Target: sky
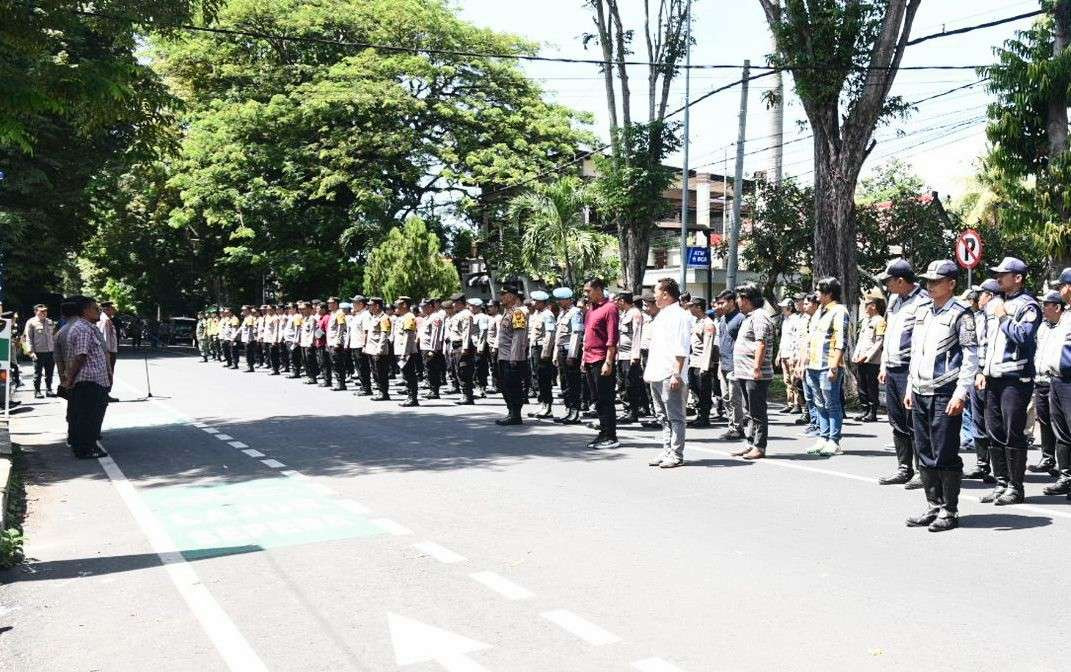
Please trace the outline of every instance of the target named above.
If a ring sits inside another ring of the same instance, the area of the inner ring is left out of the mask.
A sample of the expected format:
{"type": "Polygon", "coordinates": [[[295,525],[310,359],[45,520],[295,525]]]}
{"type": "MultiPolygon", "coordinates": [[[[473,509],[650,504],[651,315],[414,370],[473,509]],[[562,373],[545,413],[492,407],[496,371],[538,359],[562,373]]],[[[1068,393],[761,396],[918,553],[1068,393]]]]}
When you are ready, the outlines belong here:
{"type": "MultiPolygon", "coordinates": [[[[929,189],[938,191],[943,199],[960,197],[985,150],[984,117],[986,104],[992,99],[982,84],[921,104],[907,119],[881,127],[874,133],[878,143],[863,171],[863,178],[878,165],[895,158],[910,163],[929,189]]],[[[541,45],[540,55],[598,59],[597,49],[584,51],[581,41],[583,34],[595,30],[584,0],[542,0],[524,3],[517,0],[454,0],[463,18],[474,24],[521,36],[541,45]]],[[[696,41],[691,63],[744,63],[764,65],[772,47],[768,27],[758,0],[696,0],[693,11],[693,29],[696,41]]],[[[690,167],[701,172],[732,173],[741,91],[735,87],[691,107],[690,167]]],[[[596,64],[523,63],[525,71],[540,82],[552,100],[595,115],[593,130],[606,140],[608,121],[602,77],[596,64]]],[[[961,35],[939,38],[907,49],[904,66],[989,64],[993,61],[993,49],[1031,23],[1029,19],[961,35]]],[[[923,0],[911,34],[916,37],[983,23],[1039,9],[1039,0],[923,0]]],[[[769,168],[770,151],[771,118],[762,94],[770,88],[766,79],[753,82],[749,98],[745,150],[745,176],[769,168]]],[[[813,179],[810,141],[800,138],[810,132],[797,124],[806,118],[799,100],[791,92],[791,79],[786,77],[784,172],[808,184],[813,179]]],[[[974,70],[944,71],[900,71],[891,93],[912,102],[979,80],[974,70]]],[[[692,98],[740,78],[739,70],[692,70],[690,86],[692,98]]],[[[646,67],[634,66],[631,71],[637,118],[643,118],[646,101],[646,67]]],[[[622,4],[637,13],[623,18],[627,26],[642,30],[641,0],[627,0],[622,4]]],[[[685,81],[682,75],[671,90],[670,109],[685,101],[685,81]]],[[[645,60],[642,41],[632,60],[645,60]]],[[[681,155],[668,157],[669,164],[681,165],[681,155]]]]}

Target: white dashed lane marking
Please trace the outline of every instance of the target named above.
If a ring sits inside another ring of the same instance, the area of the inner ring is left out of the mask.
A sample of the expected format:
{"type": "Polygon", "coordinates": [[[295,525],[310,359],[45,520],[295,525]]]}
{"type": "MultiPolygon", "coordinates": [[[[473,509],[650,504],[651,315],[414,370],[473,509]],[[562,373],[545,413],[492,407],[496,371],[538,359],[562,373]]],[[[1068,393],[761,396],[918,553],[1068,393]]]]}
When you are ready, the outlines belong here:
{"type": "Polygon", "coordinates": [[[632,662],[632,667],[640,672],[684,672],[682,669],[660,658],[650,658],[632,662]]]}
{"type": "Polygon", "coordinates": [[[269,467],[274,469],[279,468],[283,468],[287,466],[283,463],[271,458],[260,460],[262,464],[269,467]]]}
{"type": "Polygon", "coordinates": [[[240,441],[230,441],[229,444],[233,447],[239,449],[244,449],[248,448],[248,445],[240,441]]]}
{"type": "Polygon", "coordinates": [[[448,564],[466,561],[465,557],[449,549],[430,541],[418,543],[413,545],[416,549],[440,562],[448,564]]]}
{"type": "Polygon", "coordinates": [[[597,625],[580,617],[571,611],[561,609],[544,612],[540,614],[543,618],[553,623],[574,636],[594,646],[599,646],[619,642],[620,638],[597,625]]]}
{"type": "Polygon", "coordinates": [[[211,427],[202,427],[201,429],[205,432],[211,434],[218,434],[219,432],[220,431],[216,429],[211,427]]]}
{"type": "Polygon", "coordinates": [[[257,458],[261,458],[265,456],[263,453],[254,449],[246,449],[241,451],[249,457],[257,458]]]}
{"type": "Polygon", "coordinates": [[[226,434],[225,434],[220,433],[215,435],[217,439],[224,441],[230,441],[234,438],[230,436],[226,434]]]}
{"type": "Polygon", "coordinates": [[[470,578],[498,593],[507,599],[512,600],[519,600],[528,599],[534,596],[532,592],[525,588],[496,573],[487,571],[469,574],[470,578]]]}
{"type": "Polygon", "coordinates": [[[393,520],[385,518],[378,518],[369,520],[370,523],[378,527],[388,533],[397,536],[413,534],[411,530],[393,520]]]}

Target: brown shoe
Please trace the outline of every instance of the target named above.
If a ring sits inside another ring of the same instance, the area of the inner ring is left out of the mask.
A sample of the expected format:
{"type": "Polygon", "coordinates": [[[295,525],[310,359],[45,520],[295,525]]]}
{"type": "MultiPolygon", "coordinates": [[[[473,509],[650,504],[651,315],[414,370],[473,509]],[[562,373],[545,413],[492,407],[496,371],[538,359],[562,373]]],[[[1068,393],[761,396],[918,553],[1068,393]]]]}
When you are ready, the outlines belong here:
{"type": "Polygon", "coordinates": [[[741,457],[751,452],[756,449],[751,445],[749,444],[738,450],[731,451],[731,455],[735,457],[741,457]]]}
{"type": "Polygon", "coordinates": [[[753,447],[750,451],[743,455],[742,454],[743,459],[750,460],[754,460],[761,459],[765,457],[765,451],[761,450],[757,448],[753,447]]]}

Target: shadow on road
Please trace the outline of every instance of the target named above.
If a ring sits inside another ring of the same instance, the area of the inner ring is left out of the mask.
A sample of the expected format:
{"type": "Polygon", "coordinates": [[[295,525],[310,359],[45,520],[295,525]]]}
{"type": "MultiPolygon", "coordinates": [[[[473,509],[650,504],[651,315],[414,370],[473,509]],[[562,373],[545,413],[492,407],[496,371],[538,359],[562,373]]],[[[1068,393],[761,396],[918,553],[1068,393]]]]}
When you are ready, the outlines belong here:
{"type": "MultiPolygon", "coordinates": [[[[8,583],[46,581],[81,578],[112,574],[162,566],[161,558],[155,553],[117,556],[104,556],[39,562],[29,559],[26,563],[9,570],[0,571],[0,584],[8,583]]],[[[224,556],[259,552],[265,549],[255,545],[201,549],[197,555],[183,553],[187,562],[224,556]]]]}
{"type": "Polygon", "coordinates": [[[960,516],[960,526],[966,528],[986,528],[1001,531],[1006,531],[1035,528],[1052,525],[1052,519],[1044,516],[1029,516],[992,513],[994,514],[976,514],[960,516]]]}

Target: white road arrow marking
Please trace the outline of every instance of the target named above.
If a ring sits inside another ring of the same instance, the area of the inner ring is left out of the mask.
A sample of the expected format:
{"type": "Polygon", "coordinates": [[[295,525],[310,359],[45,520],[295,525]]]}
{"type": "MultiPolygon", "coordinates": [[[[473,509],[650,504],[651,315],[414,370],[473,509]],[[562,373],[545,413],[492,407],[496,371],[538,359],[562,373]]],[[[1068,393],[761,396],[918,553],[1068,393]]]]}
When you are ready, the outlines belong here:
{"type": "Polygon", "coordinates": [[[435,662],[448,672],[487,672],[486,669],[470,658],[468,654],[492,648],[488,645],[420,622],[397,614],[388,613],[388,621],[397,664],[401,666],[405,666],[428,662],[435,662]]]}

